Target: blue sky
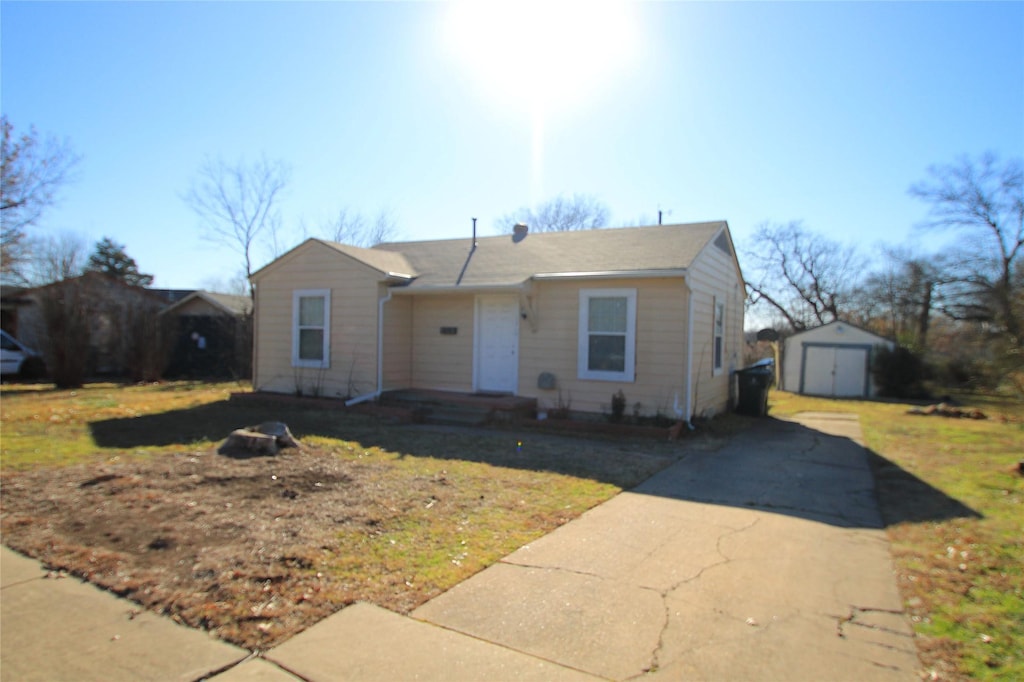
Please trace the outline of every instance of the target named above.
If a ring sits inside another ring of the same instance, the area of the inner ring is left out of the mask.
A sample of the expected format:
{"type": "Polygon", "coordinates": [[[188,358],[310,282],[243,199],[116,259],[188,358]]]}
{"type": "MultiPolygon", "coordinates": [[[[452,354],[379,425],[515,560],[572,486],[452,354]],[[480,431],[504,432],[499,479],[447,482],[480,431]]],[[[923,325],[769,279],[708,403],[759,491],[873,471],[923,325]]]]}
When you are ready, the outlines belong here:
{"type": "MultiPolygon", "coordinates": [[[[495,220],[515,208],[561,194],[590,193],[610,206],[613,225],[627,225],[665,210],[667,223],[727,219],[741,249],[760,222],[797,220],[831,238],[866,245],[932,242],[914,228],[928,208],[907,194],[908,185],[925,178],[928,166],[991,150],[1004,158],[1024,155],[1024,2],[802,3],[635,3],[599,11],[594,3],[563,5],[517,3],[521,17],[491,5],[487,13],[445,3],[130,3],[1,3],[0,7],[0,93],[3,111],[15,126],[68,138],[83,158],[78,180],[62,192],[60,206],[46,214],[38,232],[77,231],[91,244],[106,235],[123,244],[158,287],[191,288],[230,278],[242,265],[238,256],[201,238],[197,219],[181,198],[205,157],[282,159],[293,169],[281,212],[297,243],[300,223],[313,227],[345,207],[371,214],[388,209],[404,239],[468,237],[475,216],[482,234],[496,233],[495,220]]],[[[260,249],[255,260],[265,263],[271,251],[260,249]]]]}

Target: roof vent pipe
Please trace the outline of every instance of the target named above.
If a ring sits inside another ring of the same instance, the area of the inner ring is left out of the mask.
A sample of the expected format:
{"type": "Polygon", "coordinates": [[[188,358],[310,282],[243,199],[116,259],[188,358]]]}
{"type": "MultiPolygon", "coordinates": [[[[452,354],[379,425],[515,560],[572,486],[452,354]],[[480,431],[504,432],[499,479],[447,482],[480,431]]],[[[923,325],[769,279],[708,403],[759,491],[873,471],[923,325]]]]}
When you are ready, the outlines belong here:
{"type": "Polygon", "coordinates": [[[517,242],[525,238],[528,232],[529,227],[525,224],[520,222],[514,225],[513,232],[513,240],[517,242]]]}
{"type": "Polygon", "coordinates": [[[476,228],[477,218],[471,218],[472,222],[472,245],[475,249],[477,245],[477,235],[476,228]]]}

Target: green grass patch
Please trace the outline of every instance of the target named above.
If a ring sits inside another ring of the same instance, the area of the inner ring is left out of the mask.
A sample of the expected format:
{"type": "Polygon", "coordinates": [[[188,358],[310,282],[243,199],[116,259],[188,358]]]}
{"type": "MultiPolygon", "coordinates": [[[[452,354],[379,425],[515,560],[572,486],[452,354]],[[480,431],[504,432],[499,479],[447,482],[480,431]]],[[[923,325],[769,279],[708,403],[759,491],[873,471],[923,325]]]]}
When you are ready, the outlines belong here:
{"type": "MultiPolygon", "coordinates": [[[[1024,403],[994,396],[957,395],[959,403],[983,410],[989,419],[971,420],[907,414],[911,405],[889,402],[817,399],[776,391],[770,395],[771,414],[785,416],[805,411],[851,412],[860,415],[866,446],[886,461],[974,511],[978,516],[891,524],[887,527],[903,599],[918,634],[923,663],[940,679],[1024,679],[1024,480],[1017,468],[1024,457],[1024,403]]],[[[915,518],[920,502],[893,478],[882,475],[876,480],[880,506],[885,519],[915,518]]]]}
{"type": "MultiPolygon", "coordinates": [[[[143,454],[149,450],[149,446],[104,447],[97,442],[92,424],[184,410],[226,401],[232,391],[248,390],[247,386],[235,383],[205,384],[190,382],[175,382],[167,384],[128,386],[110,383],[95,383],[76,390],[56,390],[46,384],[5,384],[0,387],[0,424],[3,428],[0,443],[0,465],[9,470],[35,467],[72,464],[99,458],[143,454]]],[[[182,451],[197,443],[207,445],[226,434],[210,434],[212,438],[170,443],[173,450],[182,451]]],[[[164,441],[182,440],[172,433],[164,433],[164,441]]]]}

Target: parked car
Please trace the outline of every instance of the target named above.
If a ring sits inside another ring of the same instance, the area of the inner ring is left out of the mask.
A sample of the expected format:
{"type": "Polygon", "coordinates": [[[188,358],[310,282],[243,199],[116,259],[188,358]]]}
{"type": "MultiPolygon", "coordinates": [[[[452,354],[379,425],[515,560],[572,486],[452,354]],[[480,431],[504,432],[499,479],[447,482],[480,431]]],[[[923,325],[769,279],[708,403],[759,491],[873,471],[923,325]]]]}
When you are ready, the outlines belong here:
{"type": "Polygon", "coordinates": [[[46,368],[42,357],[35,351],[26,346],[5,331],[0,330],[0,374],[5,378],[15,376],[25,379],[34,379],[43,377],[46,373],[46,368]]]}

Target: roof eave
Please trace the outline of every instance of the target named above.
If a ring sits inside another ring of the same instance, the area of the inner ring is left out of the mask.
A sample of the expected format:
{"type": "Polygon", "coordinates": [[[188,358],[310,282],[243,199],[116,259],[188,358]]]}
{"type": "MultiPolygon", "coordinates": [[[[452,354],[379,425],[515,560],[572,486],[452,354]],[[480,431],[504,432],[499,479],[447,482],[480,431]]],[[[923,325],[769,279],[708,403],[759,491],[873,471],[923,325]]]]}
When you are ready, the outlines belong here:
{"type": "Polygon", "coordinates": [[[654,269],[607,271],[575,272],[565,272],[537,273],[531,277],[535,280],[597,279],[642,279],[676,277],[685,277],[689,271],[685,268],[672,268],[668,269],[654,269]]]}
{"type": "Polygon", "coordinates": [[[391,287],[391,291],[396,295],[438,294],[447,293],[461,293],[465,294],[478,293],[494,293],[509,292],[514,293],[522,291],[525,286],[525,282],[505,284],[474,284],[452,285],[425,285],[413,287],[399,285],[391,287]]]}

